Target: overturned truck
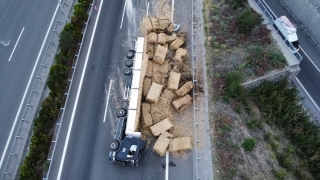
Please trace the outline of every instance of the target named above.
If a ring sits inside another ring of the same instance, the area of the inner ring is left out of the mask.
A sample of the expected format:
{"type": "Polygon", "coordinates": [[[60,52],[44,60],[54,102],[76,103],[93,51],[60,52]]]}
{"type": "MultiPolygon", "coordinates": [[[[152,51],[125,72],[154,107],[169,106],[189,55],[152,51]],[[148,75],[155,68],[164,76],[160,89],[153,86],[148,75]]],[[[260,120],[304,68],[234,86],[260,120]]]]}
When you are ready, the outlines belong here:
{"type": "Polygon", "coordinates": [[[141,78],[142,58],[143,49],[144,43],[144,37],[138,37],[135,46],[135,50],[131,50],[125,55],[128,59],[125,64],[128,67],[124,70],[124,74],[126,77],[125,89],[124,94],[124,106],[117,110],[118,123],[117,130],[114,138],[109,144],[109,160],[112,162],[121,164],[126,165],[130,165],[134,167],[138,167],[138,162],[146,148],[146,142],[141,139],[141,132],[137,132],[137,128],[139,123],[139,116],[140,106],[139,93],[143,91],[139,91],[141,82],[140,83],[141,78]]]}

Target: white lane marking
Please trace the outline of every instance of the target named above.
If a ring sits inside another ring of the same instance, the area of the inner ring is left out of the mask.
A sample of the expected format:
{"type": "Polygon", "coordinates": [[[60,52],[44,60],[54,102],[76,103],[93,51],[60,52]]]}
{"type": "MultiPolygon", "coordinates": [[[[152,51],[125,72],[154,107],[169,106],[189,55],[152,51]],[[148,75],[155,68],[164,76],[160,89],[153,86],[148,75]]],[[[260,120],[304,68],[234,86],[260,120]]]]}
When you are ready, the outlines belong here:
{"type": "Polygon", "coordinates": [[[320,70],[319,69],[312,60],[302,48],[299,44],[299,46],[300,48],[311,62],[318,71],[320,74],[320,70]]]}
{"type": "Polygon", "coordinates": [[[104,123],[106,119],[106,115],[107,113],[109,100],[111,89],[112,84],[113,80],[111,79],[109,86],[109,88],[107,97],[105,110],[104,115],[103,121],[104,123]]]}
{"type": "MultiPolygon", "coordinates": [[[[93,41],[95,34],[96,29],[99,19],[100,13],[102,8],[99,8],[93,31],[93,34],[91,38],[88,50],[88,54],[87,54],[83,70],[81,77],[79,86],[76,97],[73,109],[69,126],[65,143],[59,169],[58,173],[57,180],[60,180],[63,167],[68,144],[71,132],[75,114],[79,98],[85,73],[87,65],[91,50],[93,41]]],[[[104,0],[102,0],[101,3],[102,4],[98,7],[103,7],[103,4],[104,0]]]]}
{"type": "Polygon", "coordinates": [[[320,108],[318,106],[312,98],[304,87],[298,79],[296,76],[295,78],[305,92],[315,106],[318,110],[320,113],[320,108]]]}
{"type": "Polygon", "coordinates": [[[20,39],[25,27],[23,27],[21,32],[16,43],[10,56],[8,61],[10,61],[14,52],[17,45],[20,39]]]}
{"type": "Polygon", "coordinates": [[[169,180],[169,153],[167,150],[166,155],[166,168],[165,171],[166,169],[165,174],[165,180],[169,180]]]}
{"type": "Polygon", "coordinates": [[[173,24],[173,20],[174,6],[174,0],[172,0],[172,14],[171,21],[173,24]]]}
{"type": "Polygon", "coordinates": [[[44,40],[42,44],[41,48],[38,54],[38,56],[36,62],[34,66],[31,74],[26,88],[22,99],[17,113],[9,136],[3,153],[0,162],[0,168],[1,168],[4,158],[5,155],[11,138],[13,133],[13,131],[16,125],[17,121],[18,118],[23,104],[25,100],[26,95],[28,90],[33,76],[38,63],[40,58],[41,53],[43,49],[45,43],[53,22],[54,18],[55,17],[59,6],[57,6],[54,14],[50,24],[44,40]]]}
{"type": "Polygon", "coordinates": [[[126,7],[126,4],[127,0],[126,0],[124,6],[122,17],[120,28],[121,30],[122,27],[124,15],[126,7]]]}
{"type": "Polygon", "coordinates": [[[149,4],[149,1],[147,4],[147,12],[146,16],[148,17],[149,4]]]}

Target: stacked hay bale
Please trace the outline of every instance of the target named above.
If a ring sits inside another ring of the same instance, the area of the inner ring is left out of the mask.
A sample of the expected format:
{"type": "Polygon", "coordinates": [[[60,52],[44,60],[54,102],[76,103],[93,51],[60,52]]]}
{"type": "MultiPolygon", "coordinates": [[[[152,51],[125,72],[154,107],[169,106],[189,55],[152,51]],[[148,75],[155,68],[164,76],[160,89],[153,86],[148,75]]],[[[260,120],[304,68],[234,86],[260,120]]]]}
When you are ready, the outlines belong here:
{"type": "MultiPolygon", "coordinates": [[[[186,39],[183,33],[177,33],[173,32],[174,26],[167,17],[163,16],[160,17],[144,17],[142,23],[144,29],[143,33],[147,38],[147,45],[146,49],[149,59],[143,83],[143,97],[141,105],[141,128],[149,129],[153,136],[158,138],[153,147],[153,148],[160,156],[164,155],[166,151],[174,152],[188,150],[192,148],[192,141],[191,137],[175,137],[174,134],[169,134],[173,129],[173,123],[174,119],[172,113],[173,109],[180,113],[187,108],[192,102],[192,98],[188,93],[192,90],[193,86],[191,79],[185,76],[185,72],[182,72],[179,66],[185,64],[185,60],[187,57],[187,50],[183,48],[186,39]],[[186,78],[189,82],[185,81],[186,78]]],[[[188,72],[190,75],[190,68],[188,72]]]]}

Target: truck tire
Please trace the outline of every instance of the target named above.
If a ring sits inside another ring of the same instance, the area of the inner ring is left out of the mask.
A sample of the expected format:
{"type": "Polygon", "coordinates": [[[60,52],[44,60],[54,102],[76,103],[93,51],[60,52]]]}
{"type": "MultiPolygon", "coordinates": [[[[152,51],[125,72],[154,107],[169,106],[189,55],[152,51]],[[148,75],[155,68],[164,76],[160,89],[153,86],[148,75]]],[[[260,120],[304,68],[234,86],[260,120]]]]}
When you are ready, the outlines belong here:
{"type": "Polygon", "coordinates": [[[127,76],[131,75],[132,73],[132,69],[130,68],[125,68],[123,71],[124,75],[127,76]]]}
{"type": "Polygon", "coordinates": [[[119,108],[116,113],[117,117],[125,117],[127,113],[127,110],[123,108],[119,108]]]}
{"type": "Polygon", "coordinates": [[[125,66],[128,67],[132,67],[133,63],[133,60],[126,60],[125,62],[125,66]]]}
{"type": "Polygon", "coordinates": [[[119,145],[120,145],[119,141],[115,140],[112,140],[109,144],[109,148],[111,151],[115,151],[119,149],[119,145]]]}
{"type": "Polygon", "coordinates": [[[133,50],[129,50],[126,54],[126,56],[128,59],[132,59],[134,56],[135,52],[133,50]]]}

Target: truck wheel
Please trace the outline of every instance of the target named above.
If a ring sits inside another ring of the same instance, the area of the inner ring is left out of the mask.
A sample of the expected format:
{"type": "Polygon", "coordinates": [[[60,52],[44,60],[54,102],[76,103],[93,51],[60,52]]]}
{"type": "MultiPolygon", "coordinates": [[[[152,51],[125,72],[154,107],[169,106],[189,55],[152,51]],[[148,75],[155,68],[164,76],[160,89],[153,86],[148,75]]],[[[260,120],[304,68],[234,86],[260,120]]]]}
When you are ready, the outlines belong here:
{"type": "Polygon", "coordinates": [[[119,108],[116,113],[117,117],[125,117],[127,113],[126,109],[122,108],[119,108]]]}
{"type": "Polygon", "coordinates": [[[126,57],[130,59],[132,59],[134,56],[134,51],[133,50],[129,50],[126,54],[126,57]]]}
{"type": "Polygon", "coordinates": [[[127,76],[131,75],[132,73],[132,69],[130,68],[125,68],[123,71],[124,75],[127,76]]]}
{"type": "Polygon", "coordinates": [[[113,151],[114,151],[118,150],[119,146],[119,142],[115,140],[112,140],[109,144],[109,149],[113,151]]]}
{"type": "Polygon", "coordinates": [[[125,62],[125,66],[128,67],[132,67],[133,63],[133,61],[131,60],[126,60],[125,62]]]}

